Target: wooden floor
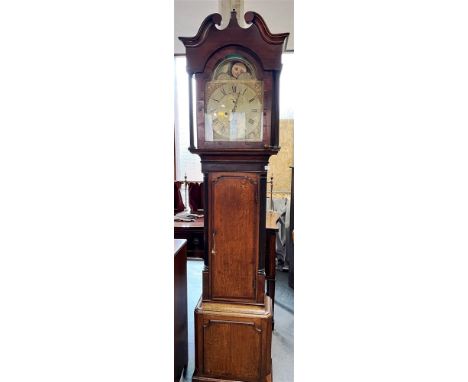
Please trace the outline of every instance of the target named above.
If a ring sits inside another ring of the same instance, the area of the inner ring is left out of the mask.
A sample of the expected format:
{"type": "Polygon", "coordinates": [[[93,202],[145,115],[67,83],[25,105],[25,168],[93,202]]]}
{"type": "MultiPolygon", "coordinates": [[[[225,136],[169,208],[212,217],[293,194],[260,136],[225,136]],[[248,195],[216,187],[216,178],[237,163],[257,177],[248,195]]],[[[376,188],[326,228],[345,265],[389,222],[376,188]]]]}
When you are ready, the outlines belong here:
{"type": "MultiPolygon", "coordinates": [[[[275,301],[275,329],[273,333],[272,344],[273,378],[273,382],[294,382],[293,370],[294,342],[293,343],[294,325],[294,292],[288,285],[288,273],[277,272],[276,292],[275,301]]],[[[202,276],[203,262],[196,260],[189,260],[187,264],[188,306],[189,359],[189,363],[186,377],[184,382],[190,382],[194,369],[194,309],[201,295],[202,289],[202,276]]]]}

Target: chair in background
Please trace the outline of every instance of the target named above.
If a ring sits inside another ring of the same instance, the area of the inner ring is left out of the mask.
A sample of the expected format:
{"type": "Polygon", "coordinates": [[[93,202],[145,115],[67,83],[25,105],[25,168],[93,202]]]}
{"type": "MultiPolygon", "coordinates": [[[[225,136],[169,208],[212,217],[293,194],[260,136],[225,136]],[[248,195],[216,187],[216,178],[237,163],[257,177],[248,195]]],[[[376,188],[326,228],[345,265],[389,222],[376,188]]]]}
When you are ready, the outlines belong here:
{"type": "Polygon", "coordinates": [[[204,210],[203,204],[204,205],[203,199],[204,201],[203,182],[188,182],[188,195],[190,210],[194,213],[200,212],[204,210]]]}
{"type": "Polygon", "coordinates": [[[181,186],[183,182],[178,181],[174,181],[174,214],[176,214],[180,212],[185,210],[185,207],[181,193],[181,186]]]}

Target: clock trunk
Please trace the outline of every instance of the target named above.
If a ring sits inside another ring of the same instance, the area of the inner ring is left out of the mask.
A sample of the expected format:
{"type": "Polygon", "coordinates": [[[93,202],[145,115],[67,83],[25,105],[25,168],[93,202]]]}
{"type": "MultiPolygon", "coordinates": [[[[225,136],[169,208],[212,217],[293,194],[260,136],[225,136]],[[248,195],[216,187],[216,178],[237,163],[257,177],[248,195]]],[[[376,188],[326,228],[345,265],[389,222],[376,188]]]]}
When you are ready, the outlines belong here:
{"type": "Polygon", "coordinates": [[[208,234],[211,239],[209,249],[209,253],[211,272],[211,299],[233,301],[256,302],[256,277],[258,266],[259,243],[260,187],[258,174],[230,172],[214,172],[209,175],[209,200],[211,201],[209,230],[208,234]]]}

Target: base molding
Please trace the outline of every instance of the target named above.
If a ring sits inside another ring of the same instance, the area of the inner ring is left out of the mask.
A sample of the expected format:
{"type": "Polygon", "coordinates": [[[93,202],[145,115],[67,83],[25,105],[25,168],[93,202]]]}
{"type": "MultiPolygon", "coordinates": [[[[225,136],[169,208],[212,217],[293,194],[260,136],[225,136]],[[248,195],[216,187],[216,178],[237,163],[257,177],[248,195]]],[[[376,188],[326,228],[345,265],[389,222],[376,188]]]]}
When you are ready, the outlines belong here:
{"type": "MultiPolygon", "coordinates": [[[[232,380],[211,378],[207,377],[198,376],[194,375],[192,378],[192,382],[250,382],[248,381],[232,380]]],[[[272,375],[272,373],[269,373],[262,382],[273,382],[272,375]]]]}
{"type": "MultiPolygon", "coordinates": [[[[224,379],[214,378],[202,376],[197,375],[197,370],[195,370],[195,372],[192,378],[192,382],[249,382],[251,381],[244,380],[234,379],[236,380],[230,379],[224,379]]],[[[270,373],[263,379],[259,382],[273,382],[272,369],[272,362],[270,358],[270,373]]]]}

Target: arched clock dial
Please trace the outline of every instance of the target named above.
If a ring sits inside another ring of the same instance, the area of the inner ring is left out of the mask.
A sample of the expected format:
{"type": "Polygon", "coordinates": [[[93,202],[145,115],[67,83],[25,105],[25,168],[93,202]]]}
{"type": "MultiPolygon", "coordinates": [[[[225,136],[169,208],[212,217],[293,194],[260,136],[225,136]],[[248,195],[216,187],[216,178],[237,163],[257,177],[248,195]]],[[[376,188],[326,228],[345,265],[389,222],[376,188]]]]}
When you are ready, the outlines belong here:
{"type": "Polygon", "coordinates": [[[205,141],[250,142],[261,142],[263,138],[263,82],[256,79],[255,70],[249,62],[240,56],[235,55],[224,60],[214,70],[212,80],[206,83],[205,94],[205,141]]]}

